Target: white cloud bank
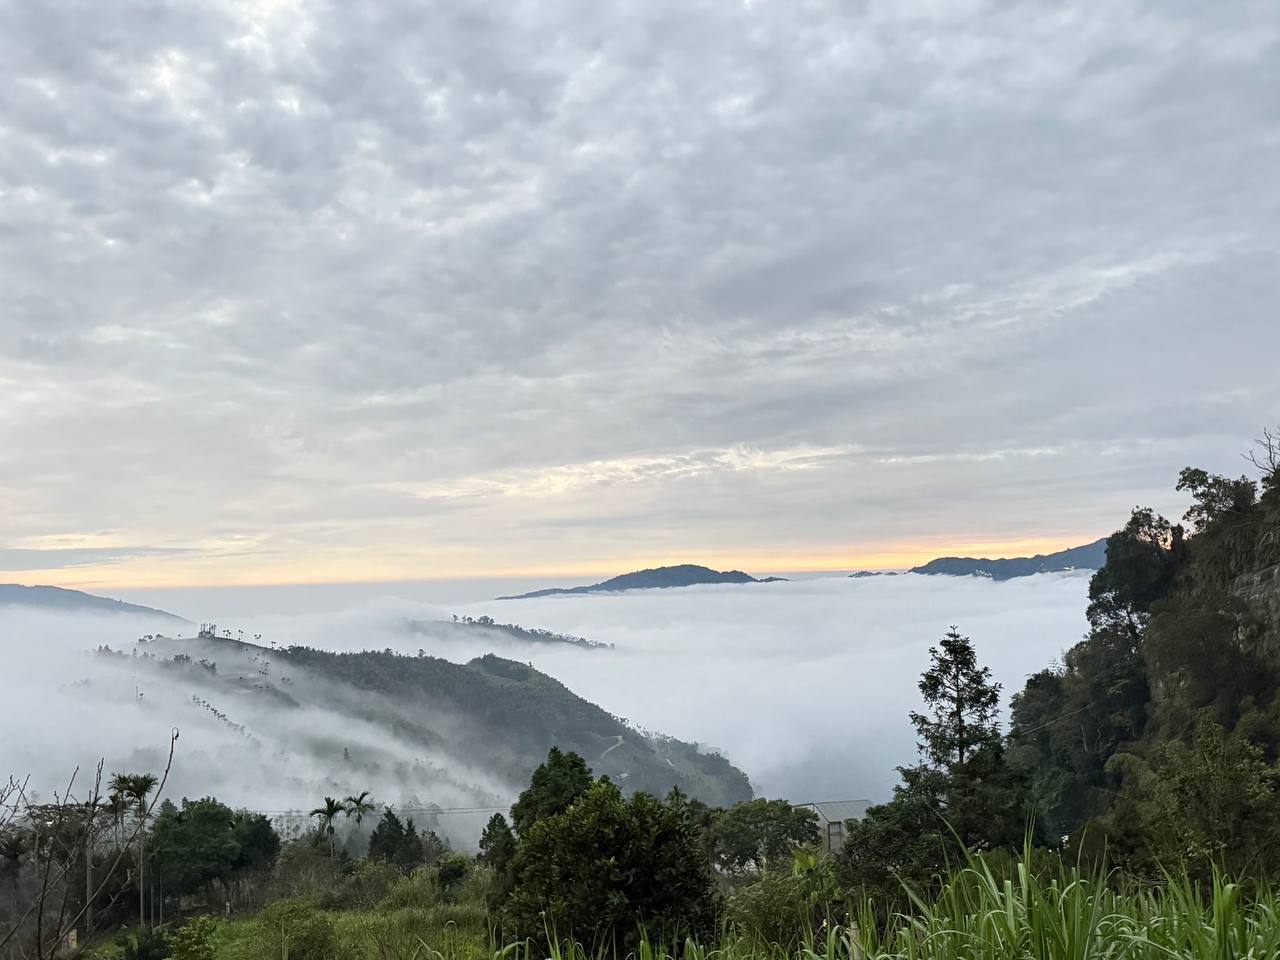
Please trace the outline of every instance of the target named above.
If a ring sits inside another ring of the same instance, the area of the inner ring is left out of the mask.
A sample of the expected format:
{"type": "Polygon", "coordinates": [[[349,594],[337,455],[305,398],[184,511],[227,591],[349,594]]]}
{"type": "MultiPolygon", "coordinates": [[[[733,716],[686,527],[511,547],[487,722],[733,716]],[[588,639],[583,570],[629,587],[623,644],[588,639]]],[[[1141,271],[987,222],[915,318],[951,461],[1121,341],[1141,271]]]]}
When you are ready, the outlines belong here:
{"type": "MultiPolygon", "coordinates": [[[[896,778],[894,767],[913,761],[915,740],[906,713],[919,702],[916,684],[930,647],[951,623],[968,634],[1009,695],[1079,638],[1083,630],[1087,575],[1057,573],[997,583],[977,578],[922,577],[830,578],[745,586],[733,585],[469,604],[447,608],[389,597],[367,600],[343,611],[260,617],[223,626],[284,645],[305,644],[332,650],[393,649],[463,661],[488,650],[529,663],[565,682],[573,691],[644,728],[717,747],[748,774],[761,793],[799,801],[848,798],[886,799],[896,778]],[[452,612],[557,630],[615,644],[612,651],[590,651],[566,645],[530,645],[479,634],[460,641],[405,631],[405,618],[447,617],[452,612]]],[[[470,764],[447,752],[420,758],[411,746],[385,742],[375,730],[363,744],[361,731],[314,710],[275,715],[246,701],[229,710],[266,744],[257,750],[190,702],[190,689],[144,681],[145,704],[134,702],[132,662],[84,657],[78,652],[106,642],[117,648],[155,625],[126,618],[38,615],[0,608],[0,635],[7,637],[7,669],[0,678],[0,723],[9,733],[0,744],[0,772],[33,773],[46,791],[73,766],[105,755],[109,769],[156,766],[172,725],[183,729],[172,795],[211,793],[260,810],[302,807],[323,793],[370,786],[382,800],[411,797],[447,807],[509,800],[517,786],[485,780],[483,757],[470,764]],[[386,753],[387,759],[430,764],[437,770],[414,783],[342,783],[340,772],[298,745],[326,737],[386,753]]]]}
{"type": "Polygon", "coordinates": [[[764,794],[798,801],[852,798],[885,799],[896,779],[895,766],[913,761],[915,740],[906,713],[920,701],[916,684],[928,661],[928,649],[952,623],[972,637],[979,654],[1010,694],[1020,689],[1027,675],[1044,667],[1080,638],[1085,628],[1086,574],[1057,574],[994,583],[980,578],[922,577],[835,578],[746,586],[718,586],[475,604],[474,609],[504,621],[533,624],[616,644],[613,653],[589,655],[570,649],[536,649],[523,658],[567,683],[575,692],[644,727],[722,748],[764,794]]]}

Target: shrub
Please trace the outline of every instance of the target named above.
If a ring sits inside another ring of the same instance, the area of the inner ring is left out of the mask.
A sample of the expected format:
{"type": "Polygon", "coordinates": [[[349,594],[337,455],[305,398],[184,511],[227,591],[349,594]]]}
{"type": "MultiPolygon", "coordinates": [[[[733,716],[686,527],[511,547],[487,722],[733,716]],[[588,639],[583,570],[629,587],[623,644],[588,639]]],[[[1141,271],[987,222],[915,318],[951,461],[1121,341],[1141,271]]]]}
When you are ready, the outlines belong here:
{"type": "Polygon", "coordinates": [[[804,850],[796,852],[791,870],[767,870],[753,882],[738,889],[729,900],[726,912],[728,922],[737,932],[758,944],[796,948],[824,928],[831,929],[845,919],[846,909],[840,896],[832,861],[804,850]]]}
{"type": "Polygon", "coordinates": [[[428,960],[432,957],[442,960],[491,960],[487,915],[480,904],[440,905],[429,909],[406,909],[388,912],[354,914],[348,942],[365,946],[377,960],[428,960]]]}
{"type": "Polygon", "coordinates": [[[663,941],[707,933],[714,927],[717,904],[697,831],[684,802],[665,803],[643,793],[625,800],[616,786],[603,778],[562,812],[537,821],[520,838],[514,866],[515,886],[507,906],[506,919],[516,936],[541,939],[550,930],[556,937],[573,936],[594,949],[610,945],[625,949],[634,945],[641,927],[663,941]]]}
{"type": "Polygon", "coordinates": [[[447,898],[467,877],[471,867],[471,861],[465,856],[458,854],[448,854],[437,860],[430,869],[434,873],[437,884],[442,894],[447,898]]]}
{"type": "Polygon", "coordinates": [[[123,960],[166,960],[169,956],[169,940],[163,931],[155,928],[148,928],[139,930],[124,940],[121,956],[123,960]]]}
{"type": "Polygon", "coordinates": [[[212,937],[217,925],[211,917],[201,916],[191,920],[172,934],[170,960],[215,960],[215,954],[212,942],[212,937]]]}
{"type": "Polygon", "coordinates": [[[384,861],[369,860],[362,863],[327,895],[321,898],[321,905],[330,909],[370,909],[385,898],[390,890],[401,879],[401,872],[395,865],[384,861]]]}
{"type": "Polygon", "coordinates": [[[397,879],[377,906],[379,911],[392,911],[406,909],[428,909],[441,903],[440,889],[430,870],[418,870],[411,874],[397,879]]]}
{"type": "Polygon", "coordinates": [[[341,872],[327,851],[306,840],[296,840],[285,844],[278,858],[270,880],[264,893],[267,900],[273,900],[323,896],[336,889],[341,877],[341,872]]]}
{"type": "Polygon", "coordinates": [[[336,956],[336,938],[332,919],[323,913],[311,902],[300,900],[286,900],[271,904],[260,914],[256,936],[257,956],[264,960],[331,960],[336,956]]]}
{"type": "Polygon", "coordinates": [[[408,909],[428,909],[441,905],[469,901],[482,902],[490,881],[490,871],[475,867],[469,858],[459,854],[448,854],[430,866],[418,869],[409,875],[394,879],[377,902],[377,909],[385,911],[408,909]]]}

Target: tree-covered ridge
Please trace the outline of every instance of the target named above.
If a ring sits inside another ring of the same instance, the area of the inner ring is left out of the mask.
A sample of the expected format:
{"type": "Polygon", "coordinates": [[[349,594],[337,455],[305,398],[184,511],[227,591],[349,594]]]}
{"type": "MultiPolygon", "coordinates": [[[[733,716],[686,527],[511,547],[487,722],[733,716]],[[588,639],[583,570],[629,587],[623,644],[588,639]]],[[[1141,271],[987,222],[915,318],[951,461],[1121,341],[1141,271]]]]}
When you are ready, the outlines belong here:
{"type": "Polygon", "coordinates": [[[486,615],[476,617],[455,615],[449,620],[406,620],[406,627],[412,633],[445,638],[483,638],[490,636],[506,641],[515,641],[533,644],[566,644],[592,650],[613,649],[613,644],[549,630],[544,628],[528,628],[512,623],[500,623],[486,615]]]}
{"type": "Polygon", "coordinates": [[[182,617],[160,610],[86,593],[81,591],[51,586],[31,586],[16,584],[0,584],[0,606],[13,605],[45,610],[80,612],[125,614],[175,622],[186,622],[182,617]]]}
{"type": "Polygon", "coordinates": [[[1088,636],[1065,654],[1062,663],[1032,676],[1013,701],[1009,759],[1026,777],[1036,811],[1051,834],[1071,837],[1072,844],[1106,842],[1111,854],[1139,871],[1176,858],[1204,870],[1211,866],[1266,874],[1280,867],[1280,564],[1280,445],[1268,433],[1251,459],[1261,477],[1227,477],[1192,468],[1183,469],[1176,488],[1190,495],[1191,505],[1178,524],[1142,507],[1107,542],[1107,563],[1091,579],[1088,636]]]}
{"type": "Polygon", "coordinates": [[[548,588],[517,595],[496,598],[504,600],[530,599],[548,596],[621,591],[640,589],[656,589],[709,584],[742,584],[776,582],[785,578],[774,577],[758,578],[737,570],[718,571],[708,567],[692,564],[683,564],[635,571],[592,584],[565,588],[548,588]]]}
{"type": "MultiPolygon", "coordinates": [[[[699,750],[695,745],[637,730],[529,665],[487,654],[464,664],[426,655],[407,656],[388,651],[334,653],[303,647],[275,650],[206,634],[198,642],[157,638],[143,645],[151,653],[171,656],[157,666],[185,669],[209,689],[210,710],[219,692],[249,687],[256,697],[274,698],[283,710],[317,706],[386,730],[390,739],[435,754],[456,758],[460,766],[479,769],[507,783],[523,783],[553,745],[577,751],[626,790],[664,793],[674,786],[713,804],[729,804],[752,796],[747,777],[721,755],[699,750]]],[[[328,746],[331,756],[343,756],[341,743],[328,746]]],[[[357,766],[367,758],[356,755],[348,760],[357,766]]]]}
{"type": "Polygon", "coordinates": [[[953,627],[930,652],[931,662],[919,685],[927,710],[911,714],[919,736],[920,759],[906,768],[890,802],[870,808],[862,821],[848,824],[848,838],[837,861],[842,884],[876,898],[882,915],[902,904],[902,880],[919,889],[937,889],[958,859],[976,852],[1015,854],[1028,841],[1094,863],[1110,862],[1130,881],[1156,880],[1171,870],[1207,881],[1216,871],[1258,879],[1275,877],[1280,869],[1280,447],[1269,433],[1252,459],[1260,479],[1223,477],[1190,467],[1182,471],[1176,488],[1190,495],[1191,505],[1179,525],[1146,508],[1135,509],[1126,525],[1106,540],[1106,561],[1089,582],[1088,635],[1056,664],[1030,677],[1013,699],[1010,730],[1002,735],[996,713],[1000,692],[969,641],[953,627]]]}
{"type": "Polygon", "coordinates": [[[1048,554],[1029,557],[994,559],[965,557],[940,557],[913,568],[908,572],[928,575],[983,576],[999,581],[1043,573],[1076,570],[1096,570],[1104,566],[1106,554],[1106,537],[1092,543],[1048,554]]]}

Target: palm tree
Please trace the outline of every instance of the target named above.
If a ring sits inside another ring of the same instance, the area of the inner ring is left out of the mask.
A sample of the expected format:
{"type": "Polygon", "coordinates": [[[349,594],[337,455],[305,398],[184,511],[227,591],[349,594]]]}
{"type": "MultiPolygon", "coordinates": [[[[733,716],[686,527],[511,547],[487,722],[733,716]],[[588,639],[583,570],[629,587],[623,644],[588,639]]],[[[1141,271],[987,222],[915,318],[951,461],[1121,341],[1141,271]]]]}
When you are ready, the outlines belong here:
{"type": "Polygon", "coordinates": [[[324,805],[312,810],[309,815],[319,818],[318,824],[320,836],[327,836],[331,854],[331,859],[335,858],[334,843],[335,824],[337,817],[345,812],[344,804],[334,798],[327,796],[324,799],[324,805]]]}
{"type": "Polygon", "coordinates": [[[369,791],[365,790],[358,795],[347,796],[344,801],[346,815],[350,818],[354,818],[358,828],[362,822],[363,816],[374,811],[376,806],[369,791]]]}
{"type": "Polygon", "coordinates": [[[114,791],[114,778],[112,790],[103,808],[111,818],[114,829],[114,841],[117,851],[122,843],[123,833],[123,822],[124,816],[128,809],[129,801],[121,794],[114,791]]]}
{"type": "Polygon", "coordinates": [[[133,774],[115,773],[110,781],[111,799],[117,803],[123,802],[123,808],[133,807],[137,823],[138,855],[139,926],[145,925],[145,904],[144,865],[146,836],[145,829],[148,812],[147,799],[158,783],[158,779],[150,774],[133,774]]]}

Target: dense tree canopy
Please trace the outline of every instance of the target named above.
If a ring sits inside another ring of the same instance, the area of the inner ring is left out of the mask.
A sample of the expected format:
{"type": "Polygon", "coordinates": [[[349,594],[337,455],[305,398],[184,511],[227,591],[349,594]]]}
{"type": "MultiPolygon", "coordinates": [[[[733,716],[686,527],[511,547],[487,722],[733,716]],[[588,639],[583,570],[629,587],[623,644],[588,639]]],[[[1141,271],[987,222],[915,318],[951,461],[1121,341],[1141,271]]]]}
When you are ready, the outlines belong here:
{"type": "Polygon", "coordinates": [[[514,863],[515,885],[507,907],[507,917],[520,936],[539,937],[549,930],[569,932],[592,946],[634,944],[642,927],[653,937],[669,941],[713,929],[715,918],[714,887],[702,856],[697,830],[681,803],[667,803],[642,793],[626,799],[615,785],[602,777],[565,810],[535,821],[522,832],[514,863]]]}
{"type": "Polygon", "coordinates": [[[1012,764],[1026,775],[1038,814],[1054,833],[1090,850],[1106,847],[1110,859],[1136,871],[1157,874],[1163,865],[1187,864],[1206,876],[1213,867],[1273,871],[1280,867],[1273,834],[1274,764],[1280,757],[1280,584],[1273,570],[1280,557],[1280,448],[1270,433],[1252,460],[1263,470],[1259,480],[1225,477],[1189,467],[1181,472],[1176,486],[1193,500],[1183,519],[1191,534],[1147,508],[1136,509],[1125,526],[1108,540],[1107,561],[1090,582],[1089,635],[1066,655],[1062,664],[1035,675],[1013,700],[1009,751],[1012,764]]]}
{"type": "Polygon", "coordinates": [[[153,859],[161,873],[165,887],[174,894],[190,894],[204,891],[215,882],[225,883],[242,874],[267,868],[273,863],[280,850],[280,838],[266,816],[235,810],[211,797],[194,800],[183,799],[180,808],[168,800],[161,804],[148,845],[153,859]]]}
{"type": "Polygon", "coordinates": [[[406,872],[437,860],[445,850],[445,845],[432,830],[420,834],[413,819],[403,820],[388,807],[370,836],[367,858],[391,864],[406,872]]]}
{"type": "Polygon", "coordinates": [[[545,762],[534,771],[529,786],[520,795],[511,809],[513,827],[517,833],[524,834],[538,821],[561,813],[592,786],[591,772],[582,757],[573,752],[564,753],[557,747],[552,747],[545,762]]]}
{"type": "Polygon", "coordinates": [[[817,815],[812,810],[793,806],[783,800],[756,799],[737,804],[718,815],[710,829],[710,837],[715,865],[726,872],[739,874],[752,870],[759,871],[772,862],[789,868],[792,856],[797,849],[818,840],[817,815]]]}

